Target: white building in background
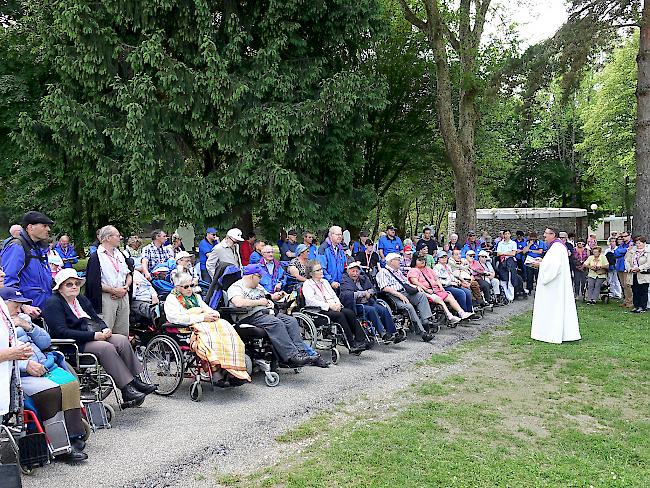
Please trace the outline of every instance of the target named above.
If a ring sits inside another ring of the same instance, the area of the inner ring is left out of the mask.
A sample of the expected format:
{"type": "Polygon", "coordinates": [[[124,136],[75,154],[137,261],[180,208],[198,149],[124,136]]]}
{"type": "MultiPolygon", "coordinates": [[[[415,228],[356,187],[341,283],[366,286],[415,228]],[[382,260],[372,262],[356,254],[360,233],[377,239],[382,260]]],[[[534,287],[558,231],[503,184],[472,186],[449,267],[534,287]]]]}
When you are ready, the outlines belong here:
{"type": "MultiPolygon", "coordinates": [[[[627,225],[627,217],[611,215],[599,221],[597,227],[590,227],[590,234],[596,234],[596,238],[599,240],[606,240],[614,233],[620,233],[628,230],[627,225]]],[[[630,217],[630,221],[632,221],[632,217],[630,217]]]]}

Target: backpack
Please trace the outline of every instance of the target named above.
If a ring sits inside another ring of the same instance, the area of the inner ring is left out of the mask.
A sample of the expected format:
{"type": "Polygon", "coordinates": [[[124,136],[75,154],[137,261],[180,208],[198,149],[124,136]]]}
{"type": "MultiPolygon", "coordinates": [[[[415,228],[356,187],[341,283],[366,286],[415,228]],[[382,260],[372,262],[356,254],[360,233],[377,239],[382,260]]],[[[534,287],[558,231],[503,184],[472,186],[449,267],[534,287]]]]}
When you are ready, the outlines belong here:
{"type": "Polygon", "coordinates": [[[0,257],[9,246],[17,241],[22,247],[24,252],[25,257],[23,267],[20,269],[19,274],[26,268],[28,264],[31,259],[37,259],[42,262],[47,262],[47,255],[36,256],[31,253],[32,249],[36,249],[29,245],[21,235],[20,237],[14,238],[6,242],[2,249],[2,254],[0,254],[0,257]]]}
{"type": "Polygon", "coordinates": [[[609,252],[605,254],[605,256],[610,266],[614,266],[616,263],[616,258],[613,253],[614,252],[609,252]]]}

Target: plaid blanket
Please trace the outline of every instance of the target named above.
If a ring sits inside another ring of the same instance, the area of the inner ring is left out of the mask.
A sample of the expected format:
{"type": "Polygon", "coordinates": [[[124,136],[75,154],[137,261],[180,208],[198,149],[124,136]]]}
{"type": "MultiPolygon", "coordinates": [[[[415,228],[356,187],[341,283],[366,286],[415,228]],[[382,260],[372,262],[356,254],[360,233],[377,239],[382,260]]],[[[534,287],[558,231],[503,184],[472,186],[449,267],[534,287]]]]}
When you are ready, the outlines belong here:
{"type": "MultiPolygon", "coordinates": [[[[190,341],[190,346],[200,358],[210,363],[213,367],[217,366],[227,371],[234,377],[250,381],[252,381],[246,369],[244,345],[234,328],[226,320],[220,319],[215,322],[201,322],[190,325],[193,331],[190,341]]],[[[201,314],[201,309],[189,309],[190,314],[195,310],[201,314]]]]}

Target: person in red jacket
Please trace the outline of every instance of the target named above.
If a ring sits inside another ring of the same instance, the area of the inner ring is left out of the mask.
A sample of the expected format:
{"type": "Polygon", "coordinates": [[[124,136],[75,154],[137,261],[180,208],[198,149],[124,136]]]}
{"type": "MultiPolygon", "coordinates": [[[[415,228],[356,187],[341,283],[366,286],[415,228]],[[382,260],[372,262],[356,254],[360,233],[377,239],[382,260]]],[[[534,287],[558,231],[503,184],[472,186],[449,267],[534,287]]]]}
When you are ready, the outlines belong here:
{"type": "Polygon", "coordinates": [[[245,241],[241,242],[239,247],[242,266],[246,266],[249,264],[251,255],[255,250],[255,246],[256,236],[255,232],[251,231],[246,234],[245,241]]]}

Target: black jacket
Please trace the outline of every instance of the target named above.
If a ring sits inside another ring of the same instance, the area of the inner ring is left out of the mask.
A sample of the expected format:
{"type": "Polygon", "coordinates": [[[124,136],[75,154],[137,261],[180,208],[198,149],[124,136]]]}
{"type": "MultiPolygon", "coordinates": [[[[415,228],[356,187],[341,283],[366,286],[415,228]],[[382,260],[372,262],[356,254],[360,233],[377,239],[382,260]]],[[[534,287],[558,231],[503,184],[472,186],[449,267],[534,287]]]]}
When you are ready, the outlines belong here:
{"type": "Polygon", "coordinates": [[[94,309],[98,313],[102,313],[102,296],[101,273],[101,267],[97,251],[88,258],[86,273],[85,294],[94,309]]]}
{"type": "MultiPolygon", "coordinates": [[[[55,292],[46,302],[43,312],[43,317],[47,324],[51,337],[61,339],[74,339],[77,343],[83,352],[83,344],[94,340],[94,331],[87,330],[86,319],[82,318],[77,318],[70,307],[65,300],[60,294],[55,292]]],[[[105,325],[102,319],[97,315],[90,302],[86,297],[80,295],[78,298],[79,303],[84,311],[91,317],[91,320],[105,325]]]]}
{"type": "MultiPolygon", "coordinates": [[[[361,291],[347,273],[343,275],[340,291],[340,300],[344,307],[355,311],[355,306],[356,302],[355,297],[355,292],[361,291]]],[[[360,274],[359,279],[362,290],[375,290],[369,278],[366,275],[360,274]]],[[[374,299],[372,298],[367,302],[370,304],[374,303],[374,299]]]]}

